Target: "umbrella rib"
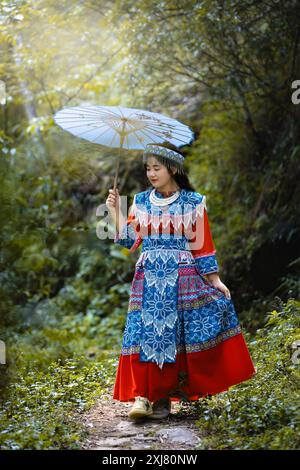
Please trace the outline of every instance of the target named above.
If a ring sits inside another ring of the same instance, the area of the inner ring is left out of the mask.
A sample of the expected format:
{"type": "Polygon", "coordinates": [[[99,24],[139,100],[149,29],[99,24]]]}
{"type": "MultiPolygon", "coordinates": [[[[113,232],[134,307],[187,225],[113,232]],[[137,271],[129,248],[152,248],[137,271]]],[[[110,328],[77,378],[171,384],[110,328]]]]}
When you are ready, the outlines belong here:
{"type": "MultiPolygon", "coordinates": [[[[166,117],[168,116],[163,116],[158,114],[149,112],[149,116],[152,121],[159,121],[163,123],[168,123],[168,125],[179,126],[177,125],[186,126],[173,118],[166,117]]],[[[139,113],[136,113],[136,114],[139,119],[139,121],[143,121],[143,120],[141,117],[145,116],[145,113],[143,112],[139,113]]],[[[149,120],[150,119],[144,119],[147,123],[149,120]]]]}
{"type": "MultiPolygon", "coordinates": [[[[137,138],[140,142],[142,144],[145,146],[143,143],[143,141],[139,139],[138,134],[138,132],[143,133],[146,137],[151,139],[152,141],[153,139],[153,138],[151,134],[147,134],[144,129],[141,129],[134,131],[137,138]]],[[[153,134],[156,135],[158,134],[153,134]]]]}
{"type": "Polygon", "coordinates": [[[138,136],[137,132],[136,131],[135,136],[140,143],[145,149],[145,144],[144,144],[142,139],[138,136]]]}
{"type": "MultiPolygon", "coordinates": [[[[145,129],[139,129],[135,131],[134,131],[137,138],[138,138],[137,133],[138,132],[144,133],[145,136],[149,138],[153,138],[152,137],[151,135],[147,135],[147,132],[146,134],[145,129]]],[[[172,137],[177,139],[175,140],[178,140],[183,143],[187,143],[186,142],[182,140],[175,136],[172,137]]],[[[163,136],[163,133],[158,130],[156,135],[159,133],[159,134],[163,136]]],[[[145,145],[141,142],[140,140],[141,144],[145,145]]],[[[130,125],[130,123],[127,124],[130,125]]],[[[149,129],[149,126],[148,127],[149,129]]]]}
{"type": "MultiPolygon", "coordinates": [[[[189,133],[185,134],[183,134],[179,133],[175,128],[175,130],[171,129],[166,128],[168,129],[162,129],[164,130],[160,132],[163,132],[168,131],[172,133],[176,133],[176,134],[184,137],[185,135],[189,135],[189,133]]],[[[147,128],[153,131],[158,132],[160,131],[160,127],[147,126],[147,128]]]]}
{"type": "MultiPolygon", "coordinates": [[[[182,144],[186,144],[188,143],[184,140],[180,139],[178,135],[172,135],[172,139],[174,139],[179,140],[177,141],[184,143],[182,144]]],[[[192,135],[190,138],[191,141],[192,137],[192,135]]],[[[160,134],[164,135],[161,133],[160,133],[160,134]]],[[[168,140],[167,138],[166,140],[168,140]]]]}
{"type": "Polygon", "coordinates": [[[115,112],[110,109],[106,109],[100,106],[99,107],[102,111],[103,112],[108,114],[112,114],[114,116],[118,118],[120,118],[120,115],[119,114],[115,112]]]}
{"type": "Polygon", "coordinates": [[[120,117],[119,119],[106,116],[105,117],[101,117],[99,114],[95,116],[88,116],[90,115],[82,116],[71,115],[61,116],[56,116],[55,119],[62,120],[72,121],[76,120],[78,121],[79,119],[87,121],[95,121],[102,122],[100,121],[107,122],[112,121],[112,119],[119,120],[120,122],[120,117]]]}
{"type": "MultiPolygon", "coordinates": [[[[161,124],[153,122],[149,124],[149,121],[145,121],[141,120],[141,122],[147,122],[147,126],[149,129],[151,125],[152,129],[153,127],[158,128],[163,128],[168,130],[171,131],[175,130],[176,132],[176,126],[172,125],[170,125],[162,123],[161,124]]],[[[187,127],[186,132],[191,132],[187,127]]]]}
{"type": "MultiPolygon", "coordinates": [[[[154,132],[157,132],[158,134],[158,132],[162,134],[163,132],[162,130],[161,132],[158,125],[158,128],[153,128],[152,126],[148,126],[146,127],[154,132]]],[[[189,135],[189,133],[185,134],[182,134],[177,131],[176,130],[176,135],[173,135],[173,138],[176,138],[176,136],[184,137],[189,135]]],[[[174,133],[174,131],[169,129],[168,130],[173,133],[174,133]]],[[[180,140],[179,138],[178,140],[180,140]]]]}
{"type": "MultiPolygon", "coordinates": [[[[136,137],[144,147],[145,149],[145,144],[144,146],[143,141],[140,140],[137,133],[140,132],[144,134],[144,135],[152,140],[153,140],[152,136],[151,135],[147,135],[147,134],[144,129],[140,129],[135,131],[135,135],[136,137]]],[[[186,141],[184,141],[175,136],[173,136],[173,138],[185,144],[186,144],[186,141]]],[[[157,135],[156,133],[155,135],[157,135]]]]}
{"type": "MultiPolygon", "coordinates": [[[[110,129],[106,129],[103,133],[98,135],[96,138],[98,138],[100,136],[102,137],[105,133],[106,132],[112,130],[110,129]]],[[[87,132],[91,132],[91,130],[89,130],[87,131],[82,132],[84,133],[76,134],[79,138],[80,137],[87,132]]],[[[92,139],[88,139],[92,142],[94,142],[95,139],[91,140],[92,139]]]]}
{"type": "MultiPolygon", "coordinates": [[[[137,110],[127,116],[128,120],[132,115],[136,115],[138,117],[142,115],[149,114],[149,116],[152,120],[157,119],[161,120],[162,122],[168,120],[172,122],[177,125],[182,124],[178,122],[178,124],[177,123],[177,121],[167,116],[161,115],[158,113],[154,113],[150,111],[145,110],[141,110],[137,109],[137,110]]],[[[143,120],[139,118],[140,122],[141,121],[143,120]]],[[[148,120],[146,119],[145,119],[146,121],[148,120]]]]}
{"type": "MultiPolygon", "coordinates": [[[[142,138],[141,140],[137,134],[138,130],[134,130],[133,132],[135,133],[135,136],[141,144],[142,145],[145,147],[143,143],[142,138]]],[[[128,140],[129,133],[127,133],[126,137],[128,140]]],[[[128,123],[129,126],[132,124],[128,123]]],[[[129,139],[128,141],[128,146],[129,144],[129,139]]]]}
{"type": "Polygon", "coordinates": [[[81,118],[87,119],[87,118],[91,119],[95,119],[97,118],[111,120],[113,116],[114,117],[119,120],[120,120],[120,115],[118,115],[114,113],[107,113],[108,115],[103,114],[105,113],[99,113],[99,111],[95,111],[87,110],[84,111],[85,115],[81,116],[77,115],[80,113],[78,111],[69,113],[68,113],[65,109],[63,113],[58,112],[56,116],[60,119],[66,118],[67,119],[83,119],[81,118]],[[65,116],[60,117],[60,114],[65,114],[65,116]]]}
{"type": "Polygon", "coordinates": [[[146,125],[150,123],[154,125],[161,126],[167,126],[168,128],[172,127],[175,128],[178,127],[174,124],[168,124],[162,121],[157,123],[156,120],[152,119],[149,120],[145,119],[137,119],[138,122],[146,124],[146,125]]]}
{"type": "Polygon", "coordinates": [[[150,116],[158,113],[152,113],[149,111],[137,110],[138,112],[134,112],[128,115],[126,119],[130,119],[132,115],[136,115],[138,119],[139,122],[147,123],[148,125],[149,121],[150,120],[144,119],[140,119],[139,116],[139,112],[142,113],[149,113],[149,116],[152,120],[153,125],[164,126],[172,127],[175,129],[179,127],[188,128],[189,127],[181,123],[180,122],[166,116],[162,116],[161,118],[161,122],[159,123],[155,123],[156,118],[157,120],[160,118],[156,117],[153,118],[150,116]],[[165,121],[170,121],[169,123],[165,121]]]}
{"type": "Polygon", "coordinates": [[[80,107],[70,108],[68,109],[72,110],[70,109],[74,109],[74,113],[77,110],[82,110],[87,113],[90,113],[94,115],[100,114],[98,109],[99,107],[104,114],[109,114],[115,116],[119,118],[120,116],[120,115],[110,109],[106,109],[100,106],[92,107],[82,107],[78,106],[80,107]]]}
{"type": "MultiPolygon", "coordinates": [[[[150,124],[149,121],[150,120],[147,120],[139,119],[138,122],[145,123],[146,123],[146,125],[145,127],[155,126],[159,128],[163,127],[169,130],[176,130],[177,127],[179,127],[179,125],[162,123],[155,123],[153,120],[150,124]]],[[[191,132],[188,126],[182,125],[180,126],[184,126],[185,129],[181,129],[181,130],[185,130],[191,132]]],[[[129,122],[128,124],[130,124],[129,122]]]]}
{"type": "MultiPolygon", "coordinates": [[[[179,133],[178,131],[175,132],[171,130],[170,131],[172,134],[172,138],[178,138],[178,140],[180,140],[179,137],[189,137],[191,134],[190,133],[184,134],[179,133]]],[[[159,130],[154,129],[150,129],[154,132],[159,132],[159,130]]],[[[164,131],[160,132],[163,133],[163,132],[164,131]]]]}
{"type": "MultiPolygon", "coordinates": [[[[175,130],[180,126],[178,126],[171,124],[161,123],[157,123],[153,121],[150,125],[155,126],[161,127],[165,127],[169,129],[175,130]]],[[[141,122],[143,122],[142,119],[141,122]]],[[[185,129],[188,130],[188,129],[189,128],[185,129]]],[[[147,122],[146,120],[145,122],[147,122]]],[[[148,122],[149,124],[149,121],[148,122]]]]}
{"type": "MultiPolygon", "coordinates": [[[[86,123],[83,123],[75,125],[71,125],[67,128],[69,129],[73,129],[78,128],[85,126],[88,126],[89,124],[85,122],[86,123]]],[[[104,123],[99,123],[96,128],[102,127],[104,126],[109,127],[107,126],[111,127],[108,124],[104,123]]],[[[67,124],[66,122],[60,123],[65,125],[67,124]]]]}
{"type": "Polygon", "coordinates": [[[119,105],[118,107],[119,111],[122,117],[124,118],[124,114],[123,114],[121,109],[119,105]]]}
{"type": "Polygon", "coordinates": [[[117,136],[118,135],[119,135],[116,131],[113,135],[112,139],[110,143],[110,145],[111,147],[113,142],[117,136]]]}
{"type": "MultiPolygon", "coordinates": [[[[80,133],[78,133],[79,136],[89,132],[97,131],[100,130],[101,127],[104,127],[102,126],[98,126],[97,128],[93,127],[95,128],[89,127],[91,128],[86,129],[80,133]]],[[[75,129],[84,127],[86,126],[80,125],[78,126],[71,126],[64,128],[66,129],[70,132],[73,132],[75,129]]],[[[102,130],[104,130],[104,132],[110,131],[113,129],[105,125],[105,129],[101,129],[102,130]]]]}
{"type": "Polygon", "coordinates": [[[104,133],[111,130],[112,129],[107,129],[105,132],[97,136],[96,137],[94,140],[100,138],[98,137],[102,137],[104,133]]]}

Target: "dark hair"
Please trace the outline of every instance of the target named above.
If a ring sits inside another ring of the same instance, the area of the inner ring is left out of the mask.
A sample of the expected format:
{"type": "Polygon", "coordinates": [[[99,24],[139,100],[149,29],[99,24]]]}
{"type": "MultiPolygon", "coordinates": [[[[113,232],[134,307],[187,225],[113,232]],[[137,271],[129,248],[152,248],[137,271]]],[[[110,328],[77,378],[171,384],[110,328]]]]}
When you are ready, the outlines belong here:
{"type": "MultiPolygon", "coordinates": [[[[190,190],[196,192],[195,188],[191,184],[189,180],[188,176],[185,170],[181,165],[180,172],[176,171],[175,175],[170,167],[178,167],[178,163],[176,166],[176,162],[172,162],[171,160],[160,155],[153,154],[153,156],[162,164],[166,167],[169,173],[174,179],[180,188],[190,190]]],[[[166,147],[179,153],[184,156],[183,152],[174,145],[169,142],[165,141],[166,142],[156,144],[160,146],[166,147]]],[[[146,175],[147,169],[147,165],[144,161],[144,169],[146,175]]],[[[148,189],[151,187],[149,185],[148,189]]]]}

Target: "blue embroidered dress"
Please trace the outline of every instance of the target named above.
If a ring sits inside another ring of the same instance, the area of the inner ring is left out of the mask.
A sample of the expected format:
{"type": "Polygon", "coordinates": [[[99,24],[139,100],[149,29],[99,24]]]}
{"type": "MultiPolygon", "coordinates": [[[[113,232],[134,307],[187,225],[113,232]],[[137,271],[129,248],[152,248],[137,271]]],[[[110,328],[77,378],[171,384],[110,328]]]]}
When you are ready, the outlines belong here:
{"type": "MultiPolygon", "coordinates": [[[[153,401],[167,395],[175,401],[182,397],[192,400],[208,394],[214,394],[227,389],[232,385],[248,379],[256,372],[243,337],[232,300],[226,298],[222,292],[211,286],[205,275],[219,270],[216,253],[209,226],[205,196],[193,191],[181,189],[179,197],[166,207],[154,206],[149,199],[152,188],[135,195],[127,222],[114,241],[133,252],[142,244],[142,249],[136,264],[130,295],[128,311],[113,397],[121,401],[132,401],[136,395],[146,396],[153,401]]],[[[165,193],[155,190],[155,196],[165,198],[165,193]]]]}

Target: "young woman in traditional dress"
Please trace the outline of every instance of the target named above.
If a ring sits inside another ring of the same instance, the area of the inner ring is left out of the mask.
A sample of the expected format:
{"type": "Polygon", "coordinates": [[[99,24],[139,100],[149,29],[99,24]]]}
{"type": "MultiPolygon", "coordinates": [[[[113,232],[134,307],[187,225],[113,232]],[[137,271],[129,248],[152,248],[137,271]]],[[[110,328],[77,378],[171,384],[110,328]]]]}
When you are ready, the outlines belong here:
{"type": "MultiPolygon", "coordinates": [[[[159,144],[149,144],[143,154],[143,159],[147,177],[151,185],[147,190],[135,194],[127,219],[121,214],[114,242],[134,252],[138,247],[142,247],[132,282],[125,328],[114,389],[113,398],[122,401],[134,402],[129,414],[129,418],[149,417],[155,419],[167,417],[171,410],[171,401],[191,401],[228,390],[229,387],[251,378],[256,372],[241,330],[229,289],[220,279],[218,262],[207,215],[206,196],[196,192],[191,185],[183,168],[184,157],[180,150],[169,143],[159,144]]],[[[120,204],[120,194],[111,189],[106,203],[115,221],[120,204]]]]}

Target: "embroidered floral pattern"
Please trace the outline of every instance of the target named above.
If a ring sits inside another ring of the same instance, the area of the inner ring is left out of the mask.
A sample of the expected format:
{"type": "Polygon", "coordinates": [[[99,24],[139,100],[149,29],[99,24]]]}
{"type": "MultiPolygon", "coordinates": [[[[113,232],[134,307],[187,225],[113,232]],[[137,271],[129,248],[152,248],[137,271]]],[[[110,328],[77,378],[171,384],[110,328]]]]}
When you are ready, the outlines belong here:
{"type": "Polygon", "coordinates": [[[219,271],[219,267],[216,259],[216,255],[212,253],[212,255],[203,256],[194,258],[196,262],[200,274],[208,274],[213,272],[217,272],[219,271]]]}

